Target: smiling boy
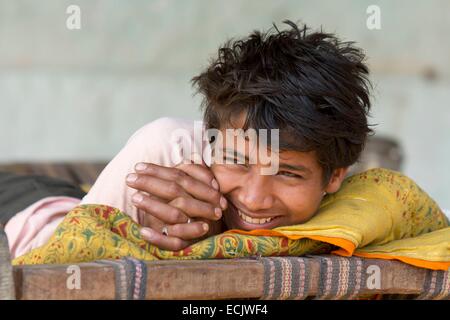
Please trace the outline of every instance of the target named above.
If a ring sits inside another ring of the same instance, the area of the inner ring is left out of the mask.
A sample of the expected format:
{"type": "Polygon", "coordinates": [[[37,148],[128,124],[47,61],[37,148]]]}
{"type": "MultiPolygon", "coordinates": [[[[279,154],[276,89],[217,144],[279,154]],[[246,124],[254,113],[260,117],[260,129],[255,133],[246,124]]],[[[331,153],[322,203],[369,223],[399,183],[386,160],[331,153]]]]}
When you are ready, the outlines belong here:
{"type": "Polygon", "coordinates": [[[364,53],[350,43],[342,42],[333,35],[320,32],[311,32],[304,26],[300,29],[293,22],[285,21],[291,28],[280,32],[275,28],[266,33],[255,32],[245,39],[227,42],[219,51],[218,55],[204,72],[194,78],[193,82],[203,96],[205,128],[229,128],[279,129],[279,171],[272,175],[260,175],[260,163],[252,165],[212,164],[211,169],[229,203],[228,211],[223,215],[226,227],[248,230],[259,228],[264,229],[306,222],[316,213],[324,194],[338,191],[349,166],[358,159],[370,130],[366,119],[370,108],[368,70],[364,62],[364,53]]]}
{"type": "MultiPolygon", "coordinates": [[[[286,20],[288,30],[279,31],[276,27],[265,33],[255,31],[244,39],[227,42],[218,50],[218,54],[204,71],[193,78],[193,83],[203,97],[204,130],[215,129],[223,133],[225,140],[231,138],[225,134],[227,129],[279,130],[279,150],[265,150],[276,152],[279,163],[277,173],[269,175],[260,174],[263,165],[259,160],[249,163],[249,146],[242,152],[232,148],[223,152],[225,162],[204,160],[209,164],[186,164],[186,154],[173,157],[175,145],[170,138],[174,131],[183,128],[189,132],[197,154],[205,155],[205,147],[214,146],[214,142],[194,139],[194,122],[164,118],[149,124],[136,133],[117,157],[108,165],[82,203],[102,203],[121,209],[146,227],[141,232],[146,240],[164,249],[179,250],[209,235],[230,229],[267,229],[306,222],[316,213],[325,194],[338,191],[350,165],[357,161],[370,130],[367,120],[370,107],[368,72],[363,52],[350,42],[343,42],[330,33],[314,32],[286,20]],[[128,187],[118,185],[117,180],[126,177],[128,187]],[[136,173],[126,175],[136,169],[136,173]]],[[[255,148],[270,148],[259,145],[255,148]]]]}

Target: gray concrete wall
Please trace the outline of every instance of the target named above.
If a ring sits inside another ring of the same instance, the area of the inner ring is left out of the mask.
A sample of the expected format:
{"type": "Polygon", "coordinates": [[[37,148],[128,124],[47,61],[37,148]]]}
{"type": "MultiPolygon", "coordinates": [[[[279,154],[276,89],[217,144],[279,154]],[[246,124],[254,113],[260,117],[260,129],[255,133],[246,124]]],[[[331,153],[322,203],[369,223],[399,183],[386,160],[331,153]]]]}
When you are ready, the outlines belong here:
{"type": "Polygon", "coordinates": [[[417,1],[400,0],[390,1],[347,0],[343,1],[193,0],[189,1],[173,0],[126,1],[116,0],[42,0],[0,0],[0,161],[98,159],[110,159],[138,127],[160,116],[199,118],[199,97],[194,97],[188,80],[204,66],[208,58],[227,37],[245,35],[254,29],[269,28],[272,22],[279,24],[285,19],[300,20],[316,28],[323,26],[324,30],[338,33],[342,38],[358,42],[367,52],[375,86],[372,123],[378,123],[377,134],[392,136],[398,139],[404,147],[406,156],[404,171],[413,178],[443,206],[450,208],[450,105],[450,2],[445,0],[417,1]],[[67,30],[66,25],[66,9],[71,3],[81,7],[81,30],[67,30]],[[381,30],[369,30],[366,26],[366,9],[373,3],[381,8],[381,30]]]}

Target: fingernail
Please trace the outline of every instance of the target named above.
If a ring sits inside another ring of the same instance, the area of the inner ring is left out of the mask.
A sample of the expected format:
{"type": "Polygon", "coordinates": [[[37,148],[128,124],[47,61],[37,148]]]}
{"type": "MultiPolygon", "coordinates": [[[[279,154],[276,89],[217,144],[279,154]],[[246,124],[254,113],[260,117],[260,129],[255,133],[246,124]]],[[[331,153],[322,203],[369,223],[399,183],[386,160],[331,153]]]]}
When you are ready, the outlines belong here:
{"type": "Polygon", "coordinates": [[[152,241],[154,238],[154,232],[150,229],[146,228],[142,228],[140,231],[140,232],[144,239],[149,240],[147,241],[152,241]]]}
{"type": "Polygon", "coordinates": [[[134,195],[133,194],[132,201],[135,203],[140,203],[143,199],[143,195],[139,193],[138,193],[134,195]]]}
{"type": "Polygon", "coordinates": [[[138,171],[142,171],[146,170],[147,166],[145,163],[139,163],[135,166],[135,170],[138,171]]]}
{"type": "Polygon", "coordinates": [[[215,215],[217,218],[221,218],[222,214],[222,210],[220,208],[216,208],[214,209],[215,215]]]}
{"type": "Polygon", "coordinates": [[[126,181],[131,183],[136,181],[137,179],[137,175],[135,174],[129,174],[126,179],[126,181]]]}
{"type": "Polygon", "coordinates": [[[226,209],[227,205],[227,201],[226,201],[225,197],[222,196],[220,200],[220,204],[222,208],[222,209],[226,209]]]}
{"type": "Polygon", "coordinates": [[[204,223],[203,225],[202,223],[202,227],[205,232],[206,232],[210,229],[209,228],[208,224],[204,223]]]}
{"type": "Polygon", "coordinates": [[[214,179],[213,179],[211,183],[212,187],[216,190],[219,190],[219,186],[217,181],[214,179]]]}

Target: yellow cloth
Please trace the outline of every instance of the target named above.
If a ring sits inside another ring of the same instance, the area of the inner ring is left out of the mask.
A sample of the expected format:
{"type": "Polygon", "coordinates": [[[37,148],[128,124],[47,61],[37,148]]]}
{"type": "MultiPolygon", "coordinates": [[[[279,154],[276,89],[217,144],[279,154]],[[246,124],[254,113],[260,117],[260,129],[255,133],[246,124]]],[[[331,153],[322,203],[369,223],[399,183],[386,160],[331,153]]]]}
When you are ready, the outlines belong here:
{"type": "Polygon", "coordinates": [[[281,227],[270,230],[255,230],[251,231],[231,230],[201,241],[183,250],[176,252],[161,250],[145,242],[138,233],[140,227],[125,214],[116,209],[100,205],[86,205],[77,207],[68,214],[48,243],[13,261],[14,264],[71,263],[128,256],[146,260],[163,259],[205,259],[243,257],[258,255],[263,256],[317,254],[337,249],[333,253],[346,256],[355,255],[365,257],[388,259],[395,259],[420,267],[439,270],[447,270],[450,266],[450,230],[447,219],[436,203],[409,178],[399,173],[384,169],[374,169],[347,178],[337,193],[325,197],[316,215],[305,224],[281,227]]]}

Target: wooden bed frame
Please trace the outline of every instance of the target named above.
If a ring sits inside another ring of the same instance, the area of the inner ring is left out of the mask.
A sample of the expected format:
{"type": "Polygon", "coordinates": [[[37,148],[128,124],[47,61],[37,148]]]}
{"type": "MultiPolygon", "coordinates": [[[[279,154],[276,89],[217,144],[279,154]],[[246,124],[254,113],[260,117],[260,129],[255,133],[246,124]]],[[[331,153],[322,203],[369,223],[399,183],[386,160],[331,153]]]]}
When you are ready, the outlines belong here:
{"type": "MultiPolygon", "coordinates": [[[[260,298],[263,294],[265,277],[263,263],[257,259],[232,259],[230,260],[168,261],[146,262],[147,271],[145,299],[237,299],[260,298]]],[[[70,275],[67,265],[11,266],[6,236],[0,232],[0,299],[117,299],[117,283],[116,274],[113,267],[101,263],[95,262],[77,264],[81,273],[80,289],[68,289],[67,282],[70,275]]],[[[369,263],[379,267],[381,280],[379,288],[371,288],[363,283],[360,292],[361,296],[379,294],[391,298],[399,295],[412,297],[423,293],[427,275],[430,271],[418,268],[400,262],[372,259],[369,263]]],[[[33,164],[29,163],[0,165],[0,171],[10,171],[23,174],[41,174],[61,178],[82,185],[91,185],[105,165],[105,163],[99,163],[73,162],[75,163],[45,163],[33,164]]],[[[309,281],[309,295],[315,296],[319,289],[320,281],[319,276],[320,256],[312,256],[304,259],[312,260],[309,281]]]]}
{"type": "MultiPolygon", "coordinates": [[[[259,299],[263,294],[264,281],[263,266],[260,261],[252,259],[233,259],[231,260],[171,261],[147,262],[147,274],[145,299],[154,300],[167,299],[171,300],[180,299],[259,299]]],[[[10,291],[12,297],[25,300],[36,299],[115,299],[117,291],[113,267],[94,262],[78,264],[81,276],[79,289],[75,288],[69,289],[67,284],[70,274],[69,265],[54,265],[14,266],[13,271],[14,288],[10,291]]],[[[381,272],[380,288],[372,288],[365,284],[361,287],[360,296],[368,296],[377,294],[390,295],[397,294],[415,296],[422,294],[427,270],[417,268],[398,262],[392,261],[382,265],[380,260],[370,260],[371,265],[379,265],[381,272]]],[[[315,257],[310,257],[313,261],[311,273],[309,294],[312,298],[317,294],[319,283],[319,260],[315,257]]]]}

